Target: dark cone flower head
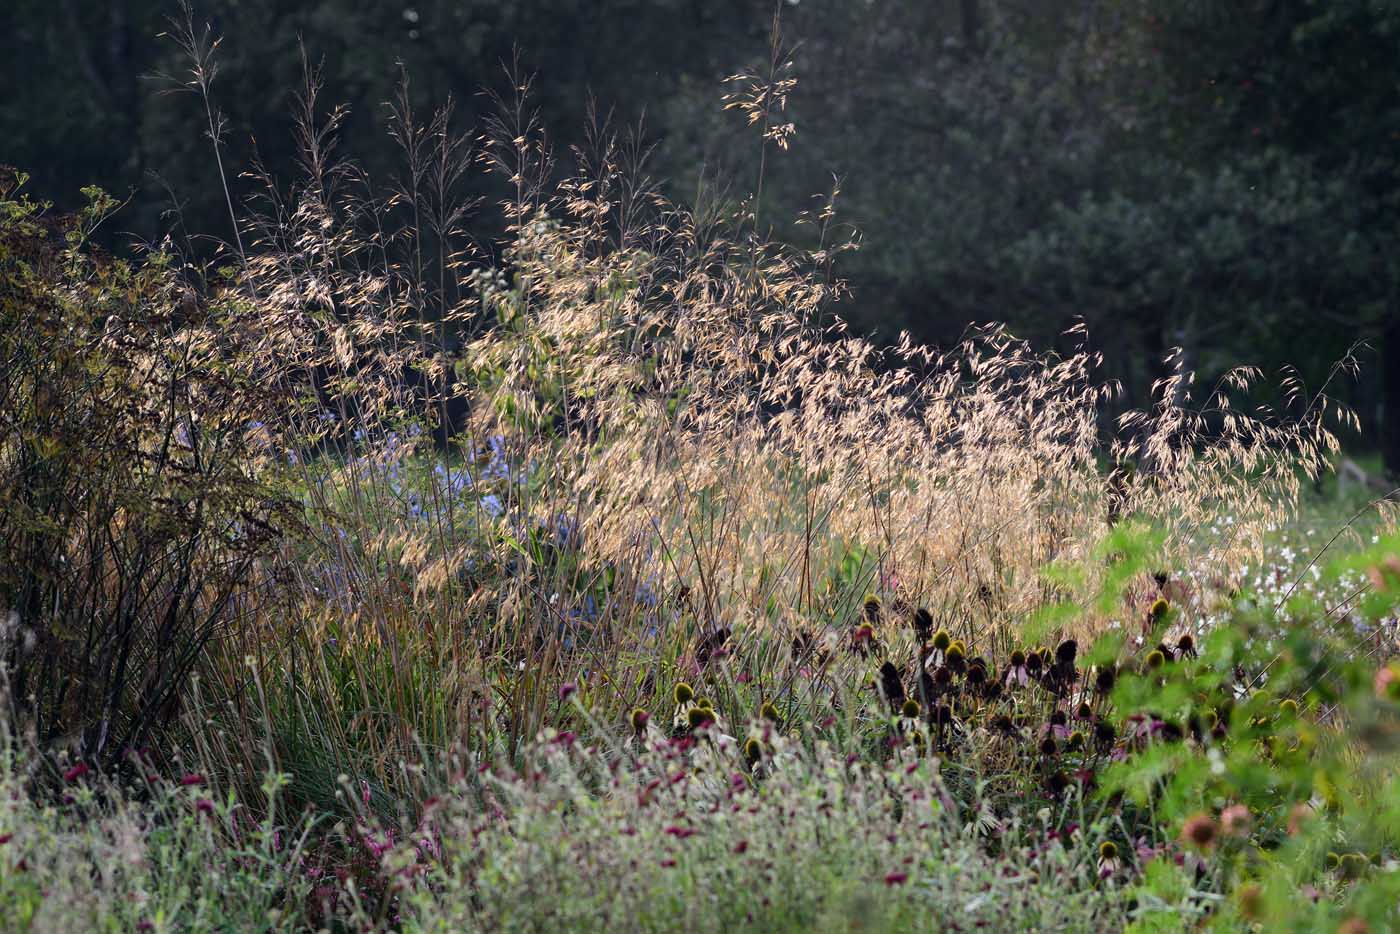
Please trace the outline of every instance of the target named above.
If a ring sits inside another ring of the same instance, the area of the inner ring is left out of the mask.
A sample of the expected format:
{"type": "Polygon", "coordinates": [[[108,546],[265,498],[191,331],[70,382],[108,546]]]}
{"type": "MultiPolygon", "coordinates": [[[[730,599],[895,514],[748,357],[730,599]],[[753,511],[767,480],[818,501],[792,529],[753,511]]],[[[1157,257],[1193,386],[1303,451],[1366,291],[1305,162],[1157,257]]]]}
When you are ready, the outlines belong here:
{"type": "Polygon", "coordinates": [[[933,637],[932,642],[933,646],[936,650],[945,652],[951,647],[952,643],[951,637],[946,630],[940,629],[933,637]]]}
{"type": "Polygon", "coordinates": [[[1085,743],[1085,737],[1083,732],[1076,730],[1069,734],[1066,745],[1068,750],[1075,752],[1081,751],[1084,747],[1085,743]]]}
{"type": "Polygon", "coordinates": [[[901,716],[908,718],[918,718],[920,711],[919,702],[911,697],[903,702],[901,709],[901,716]]]}
{"type": "Polygon", "coordinates": [[[1067,639],[1060,643],[1056,650],[1056,661],[1061,665],[1067,667],[1073,665],[1077,656],[1077,642],[1072,639],[1067,639]]]}
{"type": "Polygon", "coordinates": [[[1146,656],[1146,663],[1149,668],[1154,669],[1159,668],[1165,664],[1165,655],[1159,650],[1155,649],[1146,656]]]}
{"type": "Polygon", "coordinates": [[[863,604],[863,611],[866,619],[871,622],[879,622],[881,615],[881,602],[879,597],[874,594],[868,594],[865,598],[863,604]]]}
{"type": "Polygon", "coordinates": [[[713,709],[697,706],[690,709],[687,715],[687,721],[691,729],[697,729],[713,722],[714,717],[713,709]]]}
{"type": "Polygon", "coordinates": [[[1112,691],[1116,681],[1116,673],[1112,665],[1107,665],[1098,669],[1095,676],[1095,689],[1101,693],[1108,693],[1112,691]]]}
{"type": "Polygon", "coordinates": [[[681,705],[691,702],[694,698],[694,690],[687,682],[678,682],[673,689],[673,696],[676,704],[681,705]]]}
{"type": "Polygon", "coordinates": [[[930,639],[933,629],[933,619],[930,611],[920,606],[914,613],[912,622],[916,638],[919,642],[926,642],[930,639]]]}
{"type": "Polygon", "coordinates": [[[1299,708],[1297,702],[1290,698],[1286,698],[1279,703],[1279,713],[1282,718],[1289,720],[1296,718],[1299,712],[1299,708]]]}
{"type": "Polygon", "coordinates": [[[1011,666],[1016,667],[1022,667],[1026,666],[1026,654],[1020,650],[1016,650],[1011,653],[1010,662],[1011,666]]]}
{"type": "Polygon", "coordinates": [[[1169,613],[1171,608],[1169,602],[1164,598],[1159,598],[1153,602],[1150,608],[1149,613],[1153,620],[1161,620],[1169,613]]]}
{"type": "Polygon", "coordinates": [[[1118,855],[1118,846],[1112,841],[1103,841],[1099,846],[1099,858],[1102,860],[1109,860],[1116,859],[1118,855]]]}
{"type": "Polygon", "coordinates": [[[635,708],[630,715],[630,723],[635,733],[640,734],[644,732],[650,718],[649,713],[645,710],[641,708],[635,708]]]}
{"type": "Polygon", "coordinates": [[[1182,836],[1183,841],[1196,848],[1204,850],[1210,848],[1216,840],[1218,835],[1218,826],[1212,818],[1205,814],[1197,814],[1187,819],[1183,827],[1182,836]]]}
{"type": "Polygon", "coordinates": [[[892,707],[899,705],[905,699],[905,693],[899,669],[890,661],[884,661],[879,669],[879,688],[882,695],[892,707]]]}
{"type": "Polygon", "coordinates": [[[1196,654],[1194,641],[1191,635],[1187,634],[1181,636],[1177,644],[1177,650],[1180,657],[1194,657],[1196,654]]]}
{"type": "Polygon", "coordinates": [[[1058,726],[1062,727],[1067,725],[1068,721],[1067,715],[1063,711],[1057,710],[1050,715],[1049,721],[1052,726],[1058,726]]]}
{"type": "Polygon", "coordinates": [[[987,681],[987,672],[984,665],[976,664],[971,664],[968,669],[966,676],[968,683],[974,686],[979,686],[983,684],[987,681]]]}
{"type": "Polygon", "coordinates": [[[745,743],[743,747],[744,756],[749,765],[754,765],[762,758],[762,748],[760,742],[754,738],[749,738],[745,743]]]}
{"type": "Polygon", "coordinates": [[[1366,856],[1361,853],[1354,852],[1345,854],[1340,857],[1340,871],[1344,879],[1353,880],[1361,878],[1369,867],[1369,862],[1366,856]]]}
{"type": "Polygon", "coordinates": [[[1025,658],[1025,667],[1032,676],[1038,675],[1043,666],[1043,656],[1038,649],[1027,654],[1025,658]]]}
{"type": "Polygon", "coordinates": [[[967,665],[964,651],[959,646],[960,644],[955,642],[948,650],[946,654],[945,665],[955,673],[963,673],[966,669],[967,665]]]}
{"type": "Polygon", "coordinates": [[[780,719],[779,713],[775,705],[770,701],[766,701],[761,705],[759,713],[761,718],[772,723],[778,723],[780,719]]]}

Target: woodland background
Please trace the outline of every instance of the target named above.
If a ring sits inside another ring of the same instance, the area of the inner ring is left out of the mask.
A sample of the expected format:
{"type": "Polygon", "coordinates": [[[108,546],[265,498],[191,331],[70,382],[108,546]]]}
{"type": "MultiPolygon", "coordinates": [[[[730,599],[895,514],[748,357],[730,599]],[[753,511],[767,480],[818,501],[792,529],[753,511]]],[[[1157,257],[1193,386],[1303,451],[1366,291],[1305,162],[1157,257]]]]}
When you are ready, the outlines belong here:
{"type": "MultiPolygon", "coordinates": [[[[1174,346],[1203,384],[1239,361],[1274,371],[1293,364],[1310,390],[1323,383],[1358,341],[1359,377],[1336,379],[1328,391],[1356,407],[1363,431],[1346,442],[1400,473],[1400,255],[1395,248],[1400,206],[1400,3],[1384,0],[1202,2],[1198,0],[789,0],[781,5],[781,54],[771,56],[775,5],[769,0],[209,0],[195,11],[223,37],[216,91],[232,165],[259,161],[277,176],[296,173],[288,89],[299,86],[299,42],[327,79],[324,99],[349,105],[345,134],[371,177],[389,177],[398,155],[381,122],[403,68],[412,100],[427,110],[451,96],[464,127],[491,108],[482,90],[508,91],[507,63],[532,76],[540,118],[561,149],[584,139],[587,107],[636,127],[672,197],[723,211],[762,174],[757,214],[778,238],[811,245],[816,227],[788,222],[837,185],[839,217],[861,246],[838,260],[851,292],[839,310],[855,328],[887,340],[906,328],[916,339],[950,345],[972,321],[1002,320],[1045,347],[1081,318],[1105,360],[1103,377],[1123,382],[1122,409],[1144,405],[1174,346]],[[774,68],[798,81],[789,97],[790,147],[759,149],[740,115],[722,109],[725,76],[774,68]]],[[[82,185],[97,184],[130,202],[104,234],[112,250],[168,233],[196,253],[231,231],[196,95],[174,94],[183,54],[163,33],[178,10],[163,0],[11,0],[0,8],[0,160],[32,173],[31,190],[63,207],[77,205],[82,185]]],[[[483,174],[463,180],[489,205],[499,182],[483,174]]],[[[483,206],[481,230],[495,229],[483,206]]]]}

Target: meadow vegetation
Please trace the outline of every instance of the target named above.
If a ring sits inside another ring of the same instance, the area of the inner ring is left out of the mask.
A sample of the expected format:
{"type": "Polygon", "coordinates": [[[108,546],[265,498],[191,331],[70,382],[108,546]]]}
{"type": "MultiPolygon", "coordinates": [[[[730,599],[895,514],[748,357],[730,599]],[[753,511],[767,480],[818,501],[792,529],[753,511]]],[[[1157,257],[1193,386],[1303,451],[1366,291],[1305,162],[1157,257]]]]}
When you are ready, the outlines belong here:
{"type": "MultiPolygon", "coordinates": [[[[480,134],[455,127],[450,107],[422,120],[401,97],[388,122],[405,167],[385,188],[335,152],[342,111],[322,106],[309,68],[296,127],[304,174],[290,185],[264,175],[261,198],[228,206],[236,234],[215,263],[196,266],[172,239],[118,259],[89,244],[118,205],[93,189],[85,212],[57,217],[29,195],[17,170],[0,177],[0,681],[0,910],[24,929],[850,929],[1390,930],[1400,898],[1400,546],[1384,501],[1322,524],[1298,516],[1303,488],[1328,470],[1347,411],[1285,374],[1276,409],[1263,405],[1264,374],[1244,367],[1203,388],[1178,357],[1147,408],[1107,423],[1094,352],[1044,353],[993,325],[940,352],[906,339],[878,348],[841,325],[839,256],[850,248],[828,199],[802,219],[818,230],[816,251],[769,241],[754,197],[706,213],[666,200],[647,179],[644,146],[600,121],[564,170],[531,113],[525,81],[480,134]],[[462,177],[483,168],[508,184],[497,248],[483,251],[465,232],[486,208],[456,196],[462,177]]],[[[788,146],[784,78],[738,76],[726,101],[755,127],[761,151],[788,146]]],[[[210,37],[189,23],[182,38],[221,151],[210,37]]]]}

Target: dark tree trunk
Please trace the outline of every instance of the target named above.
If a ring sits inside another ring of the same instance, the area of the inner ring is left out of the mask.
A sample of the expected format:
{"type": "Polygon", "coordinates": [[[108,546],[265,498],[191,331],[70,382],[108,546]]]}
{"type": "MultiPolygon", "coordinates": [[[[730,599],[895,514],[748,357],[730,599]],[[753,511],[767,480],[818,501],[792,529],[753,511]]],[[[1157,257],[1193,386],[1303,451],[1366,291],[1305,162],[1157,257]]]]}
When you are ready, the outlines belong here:
{"type": "Polygon", "coordinates": [[[1380,376],[1381,380],[1381,447],[1384,469],[1391,479],[1400,481],[1400,306],[1392,305],[1383,327],[1381,342],[1380,376]]]}

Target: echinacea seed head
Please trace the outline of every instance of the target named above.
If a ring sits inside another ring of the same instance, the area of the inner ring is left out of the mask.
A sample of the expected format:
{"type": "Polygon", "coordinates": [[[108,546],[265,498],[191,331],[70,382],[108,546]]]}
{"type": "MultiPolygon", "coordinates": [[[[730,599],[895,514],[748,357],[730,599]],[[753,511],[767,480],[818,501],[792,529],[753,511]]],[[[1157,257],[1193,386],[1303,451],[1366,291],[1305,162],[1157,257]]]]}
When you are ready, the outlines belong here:
{"type": "Polygon", "coordinates": [[[1199,849],[1206,849],[1212,846],[1217,838],[1218,826],[1212,818],[1205,814],[1196,814],[1186,820],[1183,826],[1182,837],[1185,842],[1199,849]]]}
{"type": "Polygon", "coordinates": [[[916,636],[921,642],[929,639],[932,632],[933,622],[932,614],[925,608],[921,607],[915,611],[912,621],[916,636]]]}
{"type": "Polygon", "coordinates": [[[687,682],[680,682],[675,685],[673,692],[674,699],[677,705],[685,704],[691,702],[694,698],[694,690],[687,682]]]}
{"type": "Polygon", "coordinates": [[[1077,642],[1073,639],[1067,639],[1060,643],[1056,650],[1056,659],[1060,664],[1068,666],[1073,664],[1077,656],[1077,642]]]}
{"type": "Polygon", "coordinates": [[[1354,880],[1360,878],[1369,866],[1369,861],[1365,855],[1361,853],[1353,852],[1342,855],[1340,859],[1340,869],[1342,877],[1348,880],[1354,880]]]}
{"type": "Polygon", "coordinates": [[[1095,688],[1101,693],[1107,693],[1113,690],[1116,680],[1116,672],[1112,665],[1107,665],[1098,669],[1095,678],[1095,688]]]}

